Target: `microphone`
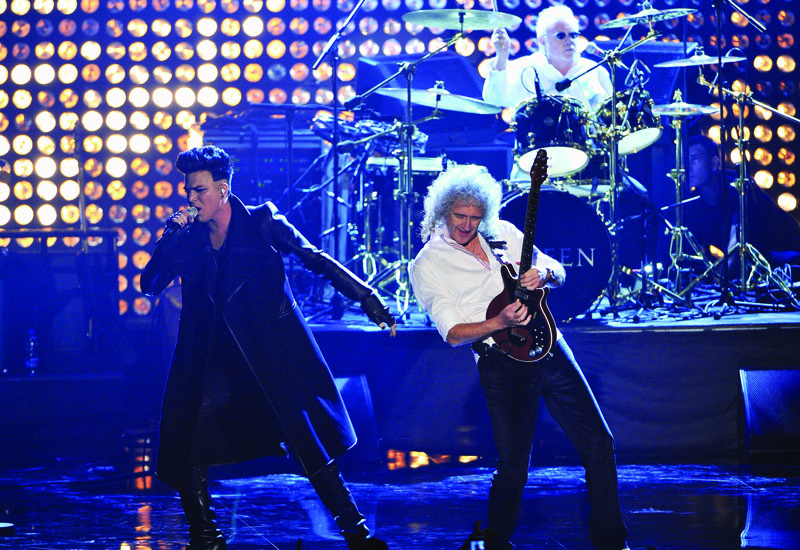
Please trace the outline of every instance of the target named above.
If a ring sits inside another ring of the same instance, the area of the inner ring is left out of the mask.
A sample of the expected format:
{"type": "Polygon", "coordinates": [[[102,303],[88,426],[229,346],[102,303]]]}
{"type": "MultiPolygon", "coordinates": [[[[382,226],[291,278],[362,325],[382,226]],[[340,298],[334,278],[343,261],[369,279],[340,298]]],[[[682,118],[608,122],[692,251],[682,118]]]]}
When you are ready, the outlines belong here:
{"type": "MultiPolygon", "coordinates": [[[[605,58],[607,52],[599,47],[595,42],[588,42],[584,50],[587,54],[605,58]]],[[[626,70],[629,70],[628,66],[623,63],[620,58],[618,62],[620,66],[626,70]]]]}
{"type": "MultiPolygon", "coordinates": [[[[172,220],[168,219],[166,223],[166,228],[156,243],[156,244],[163,239],[168,236],[183,229],[186,226],[182,226],[178,223],[172,220]]],[[[196,207],[190,207],[185,210],[185,214],[189,217],[196,218],[198,211],[196,207]]]]}
{"type": "Polygon", "coordinates": [[[555,84],[555,89],[558,91],[562,91],[570,87],[572,82],[571,79],[567,78],[560,81],[555,84]]]}
{"type": "Polygon", "coordinates": [[[542,94],[538,72],[534,67],[535,79],[535,90],[537,99],[537,103],[540,104],[542,103],[542,94]]]}

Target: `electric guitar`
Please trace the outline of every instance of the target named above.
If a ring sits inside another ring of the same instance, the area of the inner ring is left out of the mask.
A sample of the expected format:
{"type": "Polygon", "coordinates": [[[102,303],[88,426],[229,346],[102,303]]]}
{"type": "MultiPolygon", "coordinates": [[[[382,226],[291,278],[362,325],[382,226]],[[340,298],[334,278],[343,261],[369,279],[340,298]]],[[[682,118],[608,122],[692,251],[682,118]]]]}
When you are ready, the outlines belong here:
{"type": "MultiPolygon", "coordinates": [[[[546,286],[532,290],[522,287],[512,264],[506,263],[500,268],[505,289],[489,303],[486,315],[487,319],[497,316],[505,307],[519,299],[528,309],[530,320],[527,324],[507,328],[492,334],[496,346],[510,358],[520,362],[536,362],[548,356],[556,339],[556,325],[546,301],[550,289],[546,286]]],[[[547,152],[542,148],[537,154],[531,172],[531,186],[529,192],[519,272],[524,273],[532,267],[534,238],[541,186],[547,177],[547,152]]]]}

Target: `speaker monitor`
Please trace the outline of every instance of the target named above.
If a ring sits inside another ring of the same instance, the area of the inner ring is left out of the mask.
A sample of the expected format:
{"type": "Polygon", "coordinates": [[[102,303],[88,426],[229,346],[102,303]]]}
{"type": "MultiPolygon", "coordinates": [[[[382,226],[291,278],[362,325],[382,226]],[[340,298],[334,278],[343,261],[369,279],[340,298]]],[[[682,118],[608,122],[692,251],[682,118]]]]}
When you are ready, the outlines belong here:
{"type": "Polygon", "coordinates": [[[744,406],[747,447],[751,456],[755,453],[800,453],[800,402],[797,398],[800,393],[800,369],[777,370],[741,369],[740,374],[744,406]]]}
{"type": "Polygon", "coordinates": [[[28,331],[33,328],[38,340],[41,360],[46,361],[48,355],[77,355],[89,352],[120,337],[110,333],[117,317],[118,299],[118,270],[116,253],[103,249],[90,252],[38,251],[10,252],[4,255],[0,264],[0,277],[2,281],[2,332],[0,349],[3,353],[4,366],[10,370],[21,370],[24,364],[28,331]],[[102,341],[96,340],[97,332],[107,331],[102,341]]]}

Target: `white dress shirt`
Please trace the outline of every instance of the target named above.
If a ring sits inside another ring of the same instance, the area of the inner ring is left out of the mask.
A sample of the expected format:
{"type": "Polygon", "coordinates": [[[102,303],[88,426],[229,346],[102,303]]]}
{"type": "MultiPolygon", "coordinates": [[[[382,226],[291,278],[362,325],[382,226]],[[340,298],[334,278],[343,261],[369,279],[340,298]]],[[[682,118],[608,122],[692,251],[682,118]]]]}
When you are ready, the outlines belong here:
{"type": "Polygon", "coordinates": [[[605,67],[599,67],[576,79],[569,87],[560,92],[555,89],[556,83],[567,78],[573,78],[594,65],[593,61],[581,57],[574,67],[565,75],[552,66],[540,50],[531,55],[508,61],[505,69],[499,71],[491,68],[485,81],[482,94],[484,101],[502,107],[516,107],[522,102],[535,96],[535,76],[537,72],[542,93],[546,95],[571,97],[579,101],[588,112],[593,113],[611,94],[611,83],[609,74],[605,67]]]}

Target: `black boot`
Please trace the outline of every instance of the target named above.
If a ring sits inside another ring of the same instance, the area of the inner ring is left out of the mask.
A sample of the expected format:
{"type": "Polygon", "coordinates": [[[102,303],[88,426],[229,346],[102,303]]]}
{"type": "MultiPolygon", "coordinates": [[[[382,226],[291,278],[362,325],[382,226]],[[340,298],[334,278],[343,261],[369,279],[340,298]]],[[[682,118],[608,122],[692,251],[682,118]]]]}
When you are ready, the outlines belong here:
{"type": "Polygon", "coordinates": [[[194,465],[188,468],[183,481],[179,490],[182,505],[189,527],[190,541],[185,550],[227,550],[225,538],[220,530],[216,528],[214,521],[216,516],[211,503],[206,474],[206,468],[194,465]]]}
{"type": "Polygon", "coordinates": [[[323,504],[331,513],[350,550],[386,550],[388,547],[386,543],[376,537],[372,537],[366,525],[366,519],[358,510],[354,500],[341,475],[335,461],[310,478],[311,483],[323,504]]]}

